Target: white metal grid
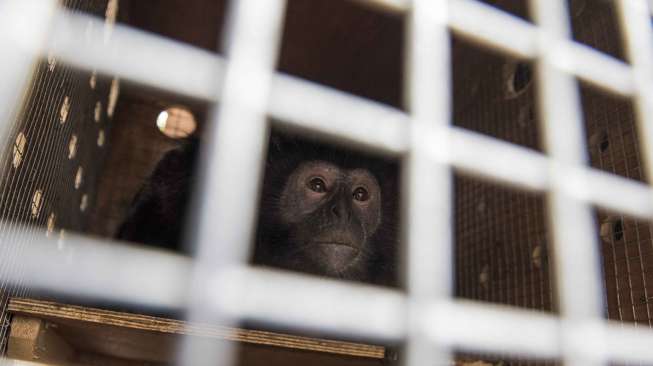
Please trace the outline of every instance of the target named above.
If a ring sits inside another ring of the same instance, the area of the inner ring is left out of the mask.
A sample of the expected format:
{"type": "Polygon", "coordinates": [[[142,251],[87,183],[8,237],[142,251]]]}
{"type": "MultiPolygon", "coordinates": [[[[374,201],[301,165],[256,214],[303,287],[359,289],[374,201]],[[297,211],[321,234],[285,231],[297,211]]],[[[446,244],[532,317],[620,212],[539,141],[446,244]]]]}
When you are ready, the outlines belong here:
{"type": "MultiPolygon", "coordinates": [[[[52,18],[51,29],[30,27],[47,2],[36,0],[5,0],[2,5],[0,28],[3,55],[24,55],[20,61],[2,58],[1,80],[20,77],[27,50],[34,57],[49,50],[66,62],[88,70],[95,69],[140,83],[222,103],[216,113],[220,120],[214,141],[202,156],[206,173],[203,195],[209,202],[199,207],[201,221],[196,239],[202,248],[194,264],[191,303],[186,300],[184,269],[191,265],[178,256],[148,256],[148,268],[138,268],[137,259],[149,253],[118,244],[106,245],[87,238],[68,238],[64,253],[53,254],[33,238],[23,254],[3,253],[0,264],[24,268],[29,277],[14,273],[6,274],[8,280],[123,301],[191,308],[199,317],[208,314],[223,320],[254,318],[298,328],[311,328],[346,334],[407,341],[407,364],[448,364],[452,349],[510,353],[527,357],[562,358],[567,365],[595,365],[609,362],[653,362],[653,331],[604,320],[600,315],[601,285],[590,208],[595,205],[650,220],[653,216],[652,187],[587,167],[576,78],[636,100],[639,128],[647,171],[653,169],[653,74],[650,11],[646,0],[617,0],[630,63],[625,63],[571,40],[564,0],[530,0],[535,25],[474,0],[371,0],[363,2],[394,12],[405,12],[408,19],[407,113],[273,71],[285,1],[238,0],[230,17],[228,59],[117,24],[107,45],[99,33],[94,47],[79,47],[86,23],[100,21],[58,10],[52,18]],[[404,223],[407,293],[246,267],[244,263],[253,228],[255,201],[267,128],[266,115],[274,117],[281,123],[404,158],[404,223]],[[463,170],[496,181],[548,194],[555,260],[560,316],[453,299],[451,291],[451,168],[463,170]],[[451,126],[448,39],[452,30],[487,46],[536,61],[546,155],[451,126]],[[150,271],[154,265],[161,277],[139,276],[141,282],[121,282],[111,265],[129,257],[125,271],[150,271]],[[234,216],[233,201],[248,205],[234,216]],[[234,172],[234,164],[257,168],[234,172]],[[39,47],[41,39],[47,39],[45,48],[39,47]],[[98,294],[96,284],[104,285],[98,294]]],[[[1,85],[0,118],[5,122],[18,93],[18,81],[1,85]]],[[[196,354],[189,343],[183,362],[196,366],[206,353],[196,354]]]]}

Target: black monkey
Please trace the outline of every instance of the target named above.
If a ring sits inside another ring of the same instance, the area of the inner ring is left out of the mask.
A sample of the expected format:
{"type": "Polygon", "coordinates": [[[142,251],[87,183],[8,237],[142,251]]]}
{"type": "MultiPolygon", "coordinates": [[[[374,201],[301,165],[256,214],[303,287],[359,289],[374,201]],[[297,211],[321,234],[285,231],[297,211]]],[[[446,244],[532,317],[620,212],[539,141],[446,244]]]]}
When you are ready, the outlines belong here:
{"type": "MultiPolygon", "coordinates": [[[[397,284],[395,265],[397,250],[396,226],[397,220],[397,169],[395,164],[380,160],[340,151],[333,148],[276,133],[271,137],[261,200],[253,263],[330,277],[393,286],[397,284]]],[[[125,221],[118,232],[118,238],[143,242],[172,249],[179,247],[182,230],[181,213],[187,204],[192,184],[192,167],[198,147],[198,140],[189,140],[181,147],[165,154],[137,196],[125,221]]]]}
{"type": "Polygon", "coordinates": [[[135,197],[129,209],[126,219],[119,228],[116,237],[120,239],[144,243],[163,248],[178,250],[182,249],[180,245],[183,232],[183,214],[188,204],[193,183],[193,175],[195,158],[198,148],[198,141],[194,139],[189,139],[182,142],[179,147],[167,152],[158,163],[150,176],[135,197]]]}

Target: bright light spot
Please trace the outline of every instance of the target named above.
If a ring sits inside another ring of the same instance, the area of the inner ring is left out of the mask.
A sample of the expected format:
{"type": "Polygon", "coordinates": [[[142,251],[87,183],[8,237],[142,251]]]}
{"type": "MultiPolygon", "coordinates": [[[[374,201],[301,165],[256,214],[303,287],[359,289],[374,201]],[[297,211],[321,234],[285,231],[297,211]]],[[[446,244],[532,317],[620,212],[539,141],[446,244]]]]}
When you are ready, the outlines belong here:
{"type": "Polygon", "coordinates": [[[192,112],[187,108],[180,106],[173,106],[159,113],[157,120],[157,127],[162,133],[171,138],[184,138],[189,136],[197,129],[197,123],[192,112]]]}
{"type": "Polygon", "coordinates": [[[168,117],[168,113],[167,111],[163,111],[158,115],[157,120],[157,127],[162,131],[164,131],[166,127],[168,117]]]}

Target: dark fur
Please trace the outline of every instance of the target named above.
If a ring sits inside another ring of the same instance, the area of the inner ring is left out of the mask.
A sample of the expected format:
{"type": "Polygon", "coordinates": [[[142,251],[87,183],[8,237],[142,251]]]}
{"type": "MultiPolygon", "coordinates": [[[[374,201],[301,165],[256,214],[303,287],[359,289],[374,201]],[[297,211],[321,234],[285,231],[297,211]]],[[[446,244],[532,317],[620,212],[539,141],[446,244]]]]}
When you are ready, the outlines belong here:
{"type": "MultiPolygon", "coordinates": [[[[375,284],[396,286],[397,282],[395,267],[397,255],[397,206],[398,198],[396,165],[385,161],[347,153],[325,146],[275,134],[271,139],[261,197],[256,245],[252,263],[266,265],[321,275],[327,275],[314,267],[309,266],[291,255],[296,249],[289,236],[287,227],[279,222],[279,198],[288,177],[302,162],[316,160],[330,162],[344,169],[363,168],[371,172],[380,184],[382,200],[381,223],[369,240],[363,251],[364,260],[360,261],[354,269],[336,277],[375,284]]],[[[169,152],[164,156],[134,201],[127,218],[119,230],[118,238],[142,242],[172,249],[179,248],[182,232],[182,213],[188,202],[189,190],[192,186],[192,168],[198,145],[197,141],[188,141],[184,146],[169,152]]]]}
{"type": "Polygon", "coordinates": [[[134,199],[128,212],[126,219],[118,230],[117,238],[125,240],[134,241],[169,249],[181,249],[184,219],[184,212],[189,201],[192,185],[195,156],[198,149],[198,140],[188,140],[183,142],[181,146],[166,153],[156,166],[153,172],[134,199]]]}

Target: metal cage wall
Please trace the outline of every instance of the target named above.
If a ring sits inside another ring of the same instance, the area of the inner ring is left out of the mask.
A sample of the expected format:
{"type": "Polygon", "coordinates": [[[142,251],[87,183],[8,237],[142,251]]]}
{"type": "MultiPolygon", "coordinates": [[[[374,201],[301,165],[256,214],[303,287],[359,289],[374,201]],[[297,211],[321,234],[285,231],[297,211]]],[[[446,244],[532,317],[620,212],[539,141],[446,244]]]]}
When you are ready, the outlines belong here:
{"type": "MultiPolygon", "coordinates": [[[[557,359],[574,366],[627,362],[653,363],[652,330],[603,319],[603,288],[593,210],[594,206],[646,220],[653,218],[650,177],[641,181],[607,173],[589,165],[578,80],[633,100],[644,169],[653,172],[653,47],[650,6],[645,0],[616,0],[627,62],[573,40],[565,0],[529,0],[534,24],[474,0],[369,0],[360,2],[392,12],[404,13],[407,20],[405,73],[406,112],[275,72],[285,1],[232,1],[225,58],[190,46],[58,8],[54,1],[6,0],[0,3],[0,45],[3,50],[0,91],[0,121],[10,121],[34,57],[50,54],[69,65],[216,103],[208,144],[201,157],[204,201],[196,207],[198,256],[193,262],[181,257],[70,234],[55,246],[42,235],[33,235],[38,228],[19,230],[10,238],[3,236],[0,248],[1,279],[12,284],[153,306],[189,308],[191,320],[210,319],[228,324],[243,318],[263,320],[288,327],[406,342],[406,365],[449,364],[453,350],[509,354],[532,358],[557,359]],[[270,122],[285,126],[402,158],[404,265],[406,292],[330,281],[247,267],[246,260],[254,229],[263,155],[270,122]],[[547,195],[549,237],[559,314],[549,314],[453,298],[453,169],[471,173],[484,179],[547,195]],[[450,36],[453,32],[490,48],[534,62],[537,81],[537,103],[544,153],[452,125],[450,36]],[[101,32],[85,33],[89,24],[101,32]],[[147,260],[147,271],[140,265],[147,260]]],[[[182,364],[205,365],[230,361],[229,349],[208,347],[189,338],[180,356],[182,364]]],[[[9,127],[4,124],[1,137],[6,144],[9,127]]]]}

